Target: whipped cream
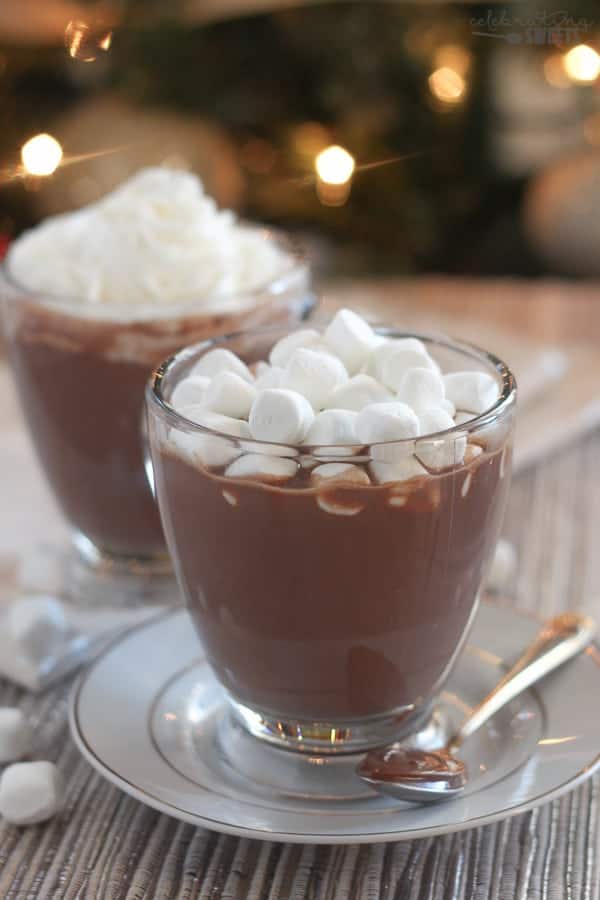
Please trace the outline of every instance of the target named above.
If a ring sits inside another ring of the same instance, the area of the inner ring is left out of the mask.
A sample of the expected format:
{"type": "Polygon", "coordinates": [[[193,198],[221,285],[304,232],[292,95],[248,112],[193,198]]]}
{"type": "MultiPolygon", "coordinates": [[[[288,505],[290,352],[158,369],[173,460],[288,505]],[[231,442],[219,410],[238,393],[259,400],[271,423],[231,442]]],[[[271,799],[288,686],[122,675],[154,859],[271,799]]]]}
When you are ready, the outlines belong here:
{"type": "Polygon", "coordinates": [[[173,307],[190,304],[197,311],[236,310],[258,302],[243,296],[268,284],[288,271],[293,261],[260,229],[240,225],[231,211],[219,210],[213,199],[205,194],[201,181],[192,173],[166,168],[145,168],[98,202],[71,213],[54,216],[24,234],[13,244],[8,259],[9,274],[22,286],[95,309],[112,308],[173,307]]]}

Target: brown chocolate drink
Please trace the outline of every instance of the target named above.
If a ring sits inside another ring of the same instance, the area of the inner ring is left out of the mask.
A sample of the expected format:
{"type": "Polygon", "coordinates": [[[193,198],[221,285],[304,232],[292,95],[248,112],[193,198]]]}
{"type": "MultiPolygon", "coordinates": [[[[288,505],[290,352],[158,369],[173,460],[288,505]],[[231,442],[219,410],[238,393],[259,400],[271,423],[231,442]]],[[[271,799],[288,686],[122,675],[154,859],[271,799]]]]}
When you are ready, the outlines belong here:
{"type": "Polygon", "coordinates": [[[7,316],[10,353],[22,405],[38,455],[56,497],[67,519],[99,549],[114,555],[148,557],[165,551],[160,519],[145,472],[142,431],[144,387],[154,366],[181,346],[221,332],[237,330],[248,325],[277,321],[292,323],[310,298],[308,293],[296,295],[296,306],[273,301],[245,312],[132,321],[120,321],[86,317],[45,306],[25,296],[15,298],[7,316]]]}
{"type": "Polygon", "coordinates": [[[186,460],[165,442],[154,454],[156,484],[167,540],[191,612],[216,675],[236,700],[253,709],[282,718],[340,722],[416,708],[435,693],[456,657],[473,614],[484,571],[498,535],[508,486],[510,447],[469,452],[463,464],[451,470],[390,485],[352,485],[338,481],[314,485],[310,472],[299,467],[297,476],[282,487],[227,477],[186,460]]]}
{"type": "Polygon", "coordinates": [[[96,203],[71,213],[52,217],[18,238],[8,253],[0,283],[9,347],[23,409],[41,462],[63,512],[82,538],[76,542],[87,558],[126,563],[133,556],[137,574],[143,557],[148,572],[155,557],[166,557],[162,528],[146,474],[142,431],[144,388],[154,366],[181,346],[229,331],[271,323],[291,324],[312,308],[308,267],[288,241],[256,227],[237,223],[231,212],[219,210],[194,174],[165,168],[144,169],[96,203]]]}

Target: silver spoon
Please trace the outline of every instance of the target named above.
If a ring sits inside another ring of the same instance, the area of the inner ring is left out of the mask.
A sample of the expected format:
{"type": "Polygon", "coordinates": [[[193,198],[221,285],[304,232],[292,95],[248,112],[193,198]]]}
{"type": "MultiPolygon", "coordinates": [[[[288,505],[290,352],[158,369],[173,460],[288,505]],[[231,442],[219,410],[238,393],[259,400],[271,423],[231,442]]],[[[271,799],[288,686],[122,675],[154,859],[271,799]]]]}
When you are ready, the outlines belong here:
{"type": "Polygon", "coordinates": [[[442,749],[427,751],[394,744],[369,752],[357,768],[357,774],[377,791],[405,801],[420,803],[434,802],[455,797],[463,791],[468,781],[468,773],[464,762],[455,756],[461,745],[500,709],[525,690],[586,648],[596,633],[596,624],[591,618],[573,613],[565,613],[548,621],[541,631],[515,664],[486,697],[472,712],[442,749]]]}

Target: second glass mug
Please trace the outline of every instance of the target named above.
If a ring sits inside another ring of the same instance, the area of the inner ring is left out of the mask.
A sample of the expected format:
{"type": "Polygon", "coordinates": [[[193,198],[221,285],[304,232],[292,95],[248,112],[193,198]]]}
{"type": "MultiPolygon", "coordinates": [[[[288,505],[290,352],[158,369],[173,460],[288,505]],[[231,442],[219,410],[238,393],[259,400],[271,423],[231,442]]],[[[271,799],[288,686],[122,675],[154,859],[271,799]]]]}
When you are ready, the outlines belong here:
{"type": "Polygon", "coordinates": [[[192,346],[179,352],[158,369],[147,392],[149,441],[157,496],[167,541],[186,603],[212,668],[225,691],[234,719],[257,737],[279,746],[311,753],[355,752],[386,743],[421,727],[460,652],[476,612],[480,590],[501,526],[510,476],[516,386],[510,370],[496,357],[455,341],[383,330],[390,337],[419,337],[445,371],[479,368],[497,379],[499,399],[488,412],[438,435],[366,447],[289,447],[216,433],[181,416],[168,402],[175,387],[205,352],[219,345],[234,351],[248,364],[261,360],[288,329],[246,332],[192,346]],[[408,480],[393,481],[394,463],[443,445],[461,464],[408,480]],[[287,480],[279,485],[227,469],[247,453],[276,457],[287,480]],[[355,481],[321,481],[311,474],[320,463],[353,463],[355,481]]]}
{"type": "Polygon", "coordinates": [[[10,251],[0,273],[0,295],[9,354],[22,407],[39,460],[64,515],[74,529],[74,542],[86,572],[128,576],[119,583],[125,603],[128,580],[135,594],[143,576],[169,575],[171,571],[157,508],[147,480],[142,445],[144,389],[152,368],[182,345],[228,330],[277,323],[288,326],[308,316],[315,304],[307,261],[294,243],[282,235],[268,234],[289,257],[290,265],[276,280],[244,295],[223,298],[211,305],[211,312],[204,311],[207,298],[191,298],[188,302],[154,308],[144,317],[127,310],[127,304],[91,314],[81,302],[30,291],[10,278],[10,251]]]}

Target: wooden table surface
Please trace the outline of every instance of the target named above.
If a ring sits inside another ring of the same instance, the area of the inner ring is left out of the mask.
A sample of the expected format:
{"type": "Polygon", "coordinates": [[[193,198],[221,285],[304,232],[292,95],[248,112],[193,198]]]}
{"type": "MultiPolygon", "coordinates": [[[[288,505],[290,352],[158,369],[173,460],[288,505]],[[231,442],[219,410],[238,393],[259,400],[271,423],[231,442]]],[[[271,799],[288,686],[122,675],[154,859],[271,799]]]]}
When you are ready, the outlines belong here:
{"type": "MultiPolygon", "coordinates": [[[[0,897],[6,900],[42,898],[134,900],[182,898],[276,900],[477,900],[597,900],[600,895],[599,775],[559,800],[497,824],[440,838],[384,845],[333,847],[297,846],[242,840],[197,829],[153,811],[104,782],[79,755],[69,737],[66,718],[68,683],[35,697],[0,679],[0,705],[20,704],[36,723],[39,756],[56,760],[68,782],[65,811],[46,825],[20,829],[0,824],[0,897]]],[[[512,602],[522,610],[548,615],[567,608],[586,610],[600,617],[600,477],[600,430],[574,443],[569,449],[530,468],[514,480],[504,531],[516,546],[520,563],[508,591],[512,602]]],[[[336,300],[367,296],[382,319],[397,318],[408,306],[500,323],[552,342],[568,339],[595,346],[600,336],[600,292],[592,285],[451,282],[439,278],[420,281],[355,284],[334,291],[336,300]]],[[[39,507],[34,501],[27,513],[33,524],[41,508],[48,508],[39,482],[39,507]]],[[[0,421],[11,398],[0,396],[0,421]]],[[[10,516],[11,511],[0,505],[0,516],[10,516]]]]}

